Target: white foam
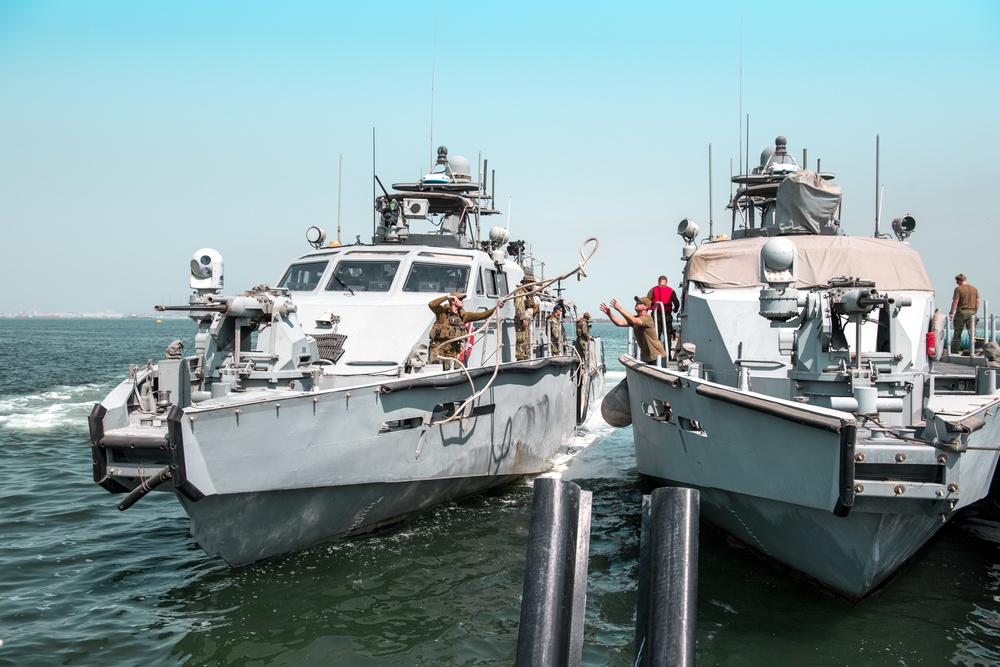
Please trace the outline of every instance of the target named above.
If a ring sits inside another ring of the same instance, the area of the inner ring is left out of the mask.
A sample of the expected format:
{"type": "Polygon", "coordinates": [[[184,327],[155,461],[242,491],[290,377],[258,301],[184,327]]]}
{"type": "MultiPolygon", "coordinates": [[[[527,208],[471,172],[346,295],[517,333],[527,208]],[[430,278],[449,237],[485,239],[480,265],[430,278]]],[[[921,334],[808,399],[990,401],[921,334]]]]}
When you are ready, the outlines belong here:
{"type": "Polygon", "coordinates": [[[597,440],[607,436],[616,430],[605,422],[599,409],[593,411],[585,422],[578,428],[576,438],[565,451],[553,459],[553,465],[550,470],[540,475],[541,477],[558,479],[562,477],[562,473],[567,470],[571,461],[597,440]]]}
{"type": "Polygon", "coordinates": [[[44,392],[4,398],[0,402],[0,426],[11,429],[24,430],[41,430],[71,425],[83,425],[87,416],[106,388],[92,385],[54,387],[44,392]]]}

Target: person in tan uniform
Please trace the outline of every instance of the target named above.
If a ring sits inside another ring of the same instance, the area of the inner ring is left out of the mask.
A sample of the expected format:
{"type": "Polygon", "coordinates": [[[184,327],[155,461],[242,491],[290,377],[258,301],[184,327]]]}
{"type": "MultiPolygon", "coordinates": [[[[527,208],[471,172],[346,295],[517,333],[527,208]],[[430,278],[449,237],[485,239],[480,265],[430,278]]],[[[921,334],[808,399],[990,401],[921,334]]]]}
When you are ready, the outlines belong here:
{"type": "Polygon", "coordinates": [[[588,363],[589,357],[589,341],[593,339],[590,333],[590,320],[591,316],[589,312],[584,312],[583,316],[576,321],[576,337],[575,346],[584,364],[588,363]]]}
{"type": "Polygon", "coordinates": [[[657,357],[665,357],[666,353],[662,344],[659,339],[654,322],[648,311],[651,303],[649,297],[634,297],[636,315],[632,315],[622,308],[615,298],[610,301],[611,307],[604,303],[600,303],[600,310],[607,315],[616,326],[624,327],[631,326],[640,350],[640,359],[646,363],[656,363],[657,357]],[[613,307],[622,317],[619,317],[610,311],[613,307]]]}
{"type": "Polygon", "coordinates": [[[557,304],[547,319],[549,332],[550,352],[551,356],[560,356],[563,352],[564,335],[562,323],[562,306],[557,304]]]}
{"type": "Polygon", "coordinates": [[[950,310],[950,315],[954,323],[954,333],[951,344],[951,353],[956,355],[960,353],[962,333],[967,328],[969,332],[970,338],[975,335],[974,318],[979,306],[979,299],[978,290],[966,282],[966,275],[959,273],[955,278],[957,285],[953,294],[953,299],[950,310]]]}
{"type": "MultiPolygon", "coordinates": [[[[523,293],[515,297],[514,305],[515,315],[516,359],[520,361],[531,359],[531,332],[530,328],[534,315],[538,310],[539,304],[531,293],[523,293]]],[[[527,276],[521,280],[521,287],[529,288],[535,281],[527,276]]]]}
{"type": "Polygon", "coordinates": [[[452,340],[466,335],[466,323],[484,320],[493,315],[496,309],[504,307],[504,299],[500,299],[495,307],[485,311],[470,313],[463,310],[465,294],[454,292],[433,300],[427,304],[435,315],[435,321],[431,328],[429,347],[428,364],[441,363],[450,364],[452,360],[459,358],[464,344],[463,340],[452,340]]]}

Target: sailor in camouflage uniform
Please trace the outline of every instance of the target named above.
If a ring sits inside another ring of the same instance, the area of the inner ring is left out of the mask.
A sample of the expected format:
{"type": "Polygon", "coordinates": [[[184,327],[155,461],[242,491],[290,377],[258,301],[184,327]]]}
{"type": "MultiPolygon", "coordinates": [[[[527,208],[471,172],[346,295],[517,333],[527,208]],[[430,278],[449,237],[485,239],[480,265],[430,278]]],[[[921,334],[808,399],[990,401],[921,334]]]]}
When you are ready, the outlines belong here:
{"type": "MultiPolygon", "coordinates": [[[[515,321],[516,347],[516,357],[518,361],[526,360],[532,358],[531,347],[531,322],[538,308],[538,302],[531,293],[523,293],[515,298],[515,321]]],[[[524,277],[521,282],[522,289],[530,289],[523,286],[530,286],[534,281],[528,277],[524,277]]]]}
{"type": "Polygon", "coordinates": [[[481,312],[469,313],[463,310],[465,294],[454,292],[430,301],[428,306],[435,314],[435,321],[431,328],[428,363],[443,363],[447,369],[452,363],[452,359],[460,359],[465,340],[451,340],[466,336],[466,323],[484,320],[491,316],[497,308],[502,308],[504,300],[500,299],[496,307],[481,312]]]}
{"type": "Polygon", "coordinates": [[[584,312],[583,316],[576,321],[576,348],[584,364],[589,363],[589,341],[593,338],[590,332],[590,320],[591,316],[589,312],[584,312]]]}
{"type": "Polygon", "coordinates": [[[551,356],[557,356],[562,355],[564,334],[562,324],[562,307],[557,304],[552,313],[547,319],[549,327],[549,332],[550,352],[551,356]]]}

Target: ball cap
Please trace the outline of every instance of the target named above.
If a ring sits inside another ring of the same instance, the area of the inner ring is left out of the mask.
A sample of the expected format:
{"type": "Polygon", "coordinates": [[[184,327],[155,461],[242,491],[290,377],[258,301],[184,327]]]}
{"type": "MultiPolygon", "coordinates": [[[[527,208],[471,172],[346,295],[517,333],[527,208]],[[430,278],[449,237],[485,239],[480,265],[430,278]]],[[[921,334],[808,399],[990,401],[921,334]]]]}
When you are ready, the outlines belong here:
{"type": "Polygon", "coordinates": [[[643,296],[644,297],[636,296],[635,295],[634,299],[637,304],[641,303],[642,304],[649,308],[651,304],[650,298],[643,296]]]}
{"type": "Polygon", "coordinates": [[[459,300],[463,300],[465,299],[467,295],[463,293],[457,292],[453,292],[448,295],[459,300]]]}

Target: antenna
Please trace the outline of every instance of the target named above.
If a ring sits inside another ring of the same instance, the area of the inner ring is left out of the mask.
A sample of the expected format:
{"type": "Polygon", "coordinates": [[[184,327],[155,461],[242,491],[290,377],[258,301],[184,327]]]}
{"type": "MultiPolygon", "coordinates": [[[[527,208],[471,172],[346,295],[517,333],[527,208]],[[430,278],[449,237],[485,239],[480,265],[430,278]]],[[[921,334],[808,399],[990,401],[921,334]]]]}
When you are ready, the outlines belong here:
{"type": "MultiPolygon", "coordinates": [[[[884,196],[884,185],[882,185],[878,195],[878,207],[877,211],[876,220],[879,221],[880,219],[882,208],[882,204],[884,196]]],[[[877,221],[876,232],[878,235],[878,223],[877,221]]],[[[888,237],[888,234],[885,236],[888,237]]]]}
{"type": "Polygon", "coordinates": [[[339,165],[338,188],[338,205],[337,228],[337,241],[339,245],[341,241],[341,216],[342,194],[342,168],[343,154],[340,153],[339,165]]]}
{"type": "Polygon", "coordinates": [[[729,184],[730,191],[729,196],[729,204],[726,206],[732,210],[731,225],[730,237],[735,236],[736,222],[736,218],[738,213],[738,209],[734,195],[734,187],[733,178],[734,174],[732,157],[729,160],[730,165],[729,184]]]}
{"type": "Polygon", "coordinates": [[[712,146],[710,142],[708,147],[709,167],[709,171],[708,175],[709,181],[709,239],[714,240],[713,225],[713,215],[712,192],[712,146]]]}
{"type": "Polygon", "coordinates": [[[743,13],[743,1],[741,0],[740,5],[739,48],[739,113],[740,137],[738,149],[740,154],[737,164],[743,164],[743,159],[742,153],[743,145],[743,123],[742,100],[742,59],[743,13]]]}
{"type": "Polygon", "coordinates": [[[880,210],[879,180],[880,174],[880,137],[877,133],[876,138],[876,181],[875,185],[876,193],[875,231],[875,238],[879,238],[880,210]]]}
{"type": "Polygon", "coordinates": [[[435,16],[433,37],[432,60],[431,95],[430,132],[430,152],[432,166],[434,162],[435,150],[433,137],[434,117],[434,90],[435,76],[436,54],[436,36],[438,20],[439,1],[435,1],[435,16]]]}
{"type": "Polygon", "coordinates": [[[750,172],[749,163],[749,114],[747,114],[747,119],[746,126],[747,130],[746,143],[746,150],[747,148],[746,157],[746,164],[744,174],[748,176],[750,172]]]}
{"type": "MultiPolygon", "coordinates": [[[[377,197],[377,192],[375,188],[376,183],[378,180],[376,169],[376,136],[375,127],[373,127],[372,140],[372,155],[373,177],[373,181],[372,185],[373,189],[372,201],[374,202],[377,197]]],[[[372,211],[373,215],[373,238],[376,233],[376,218],[378,213],[373,207],[372,211]]]]}

